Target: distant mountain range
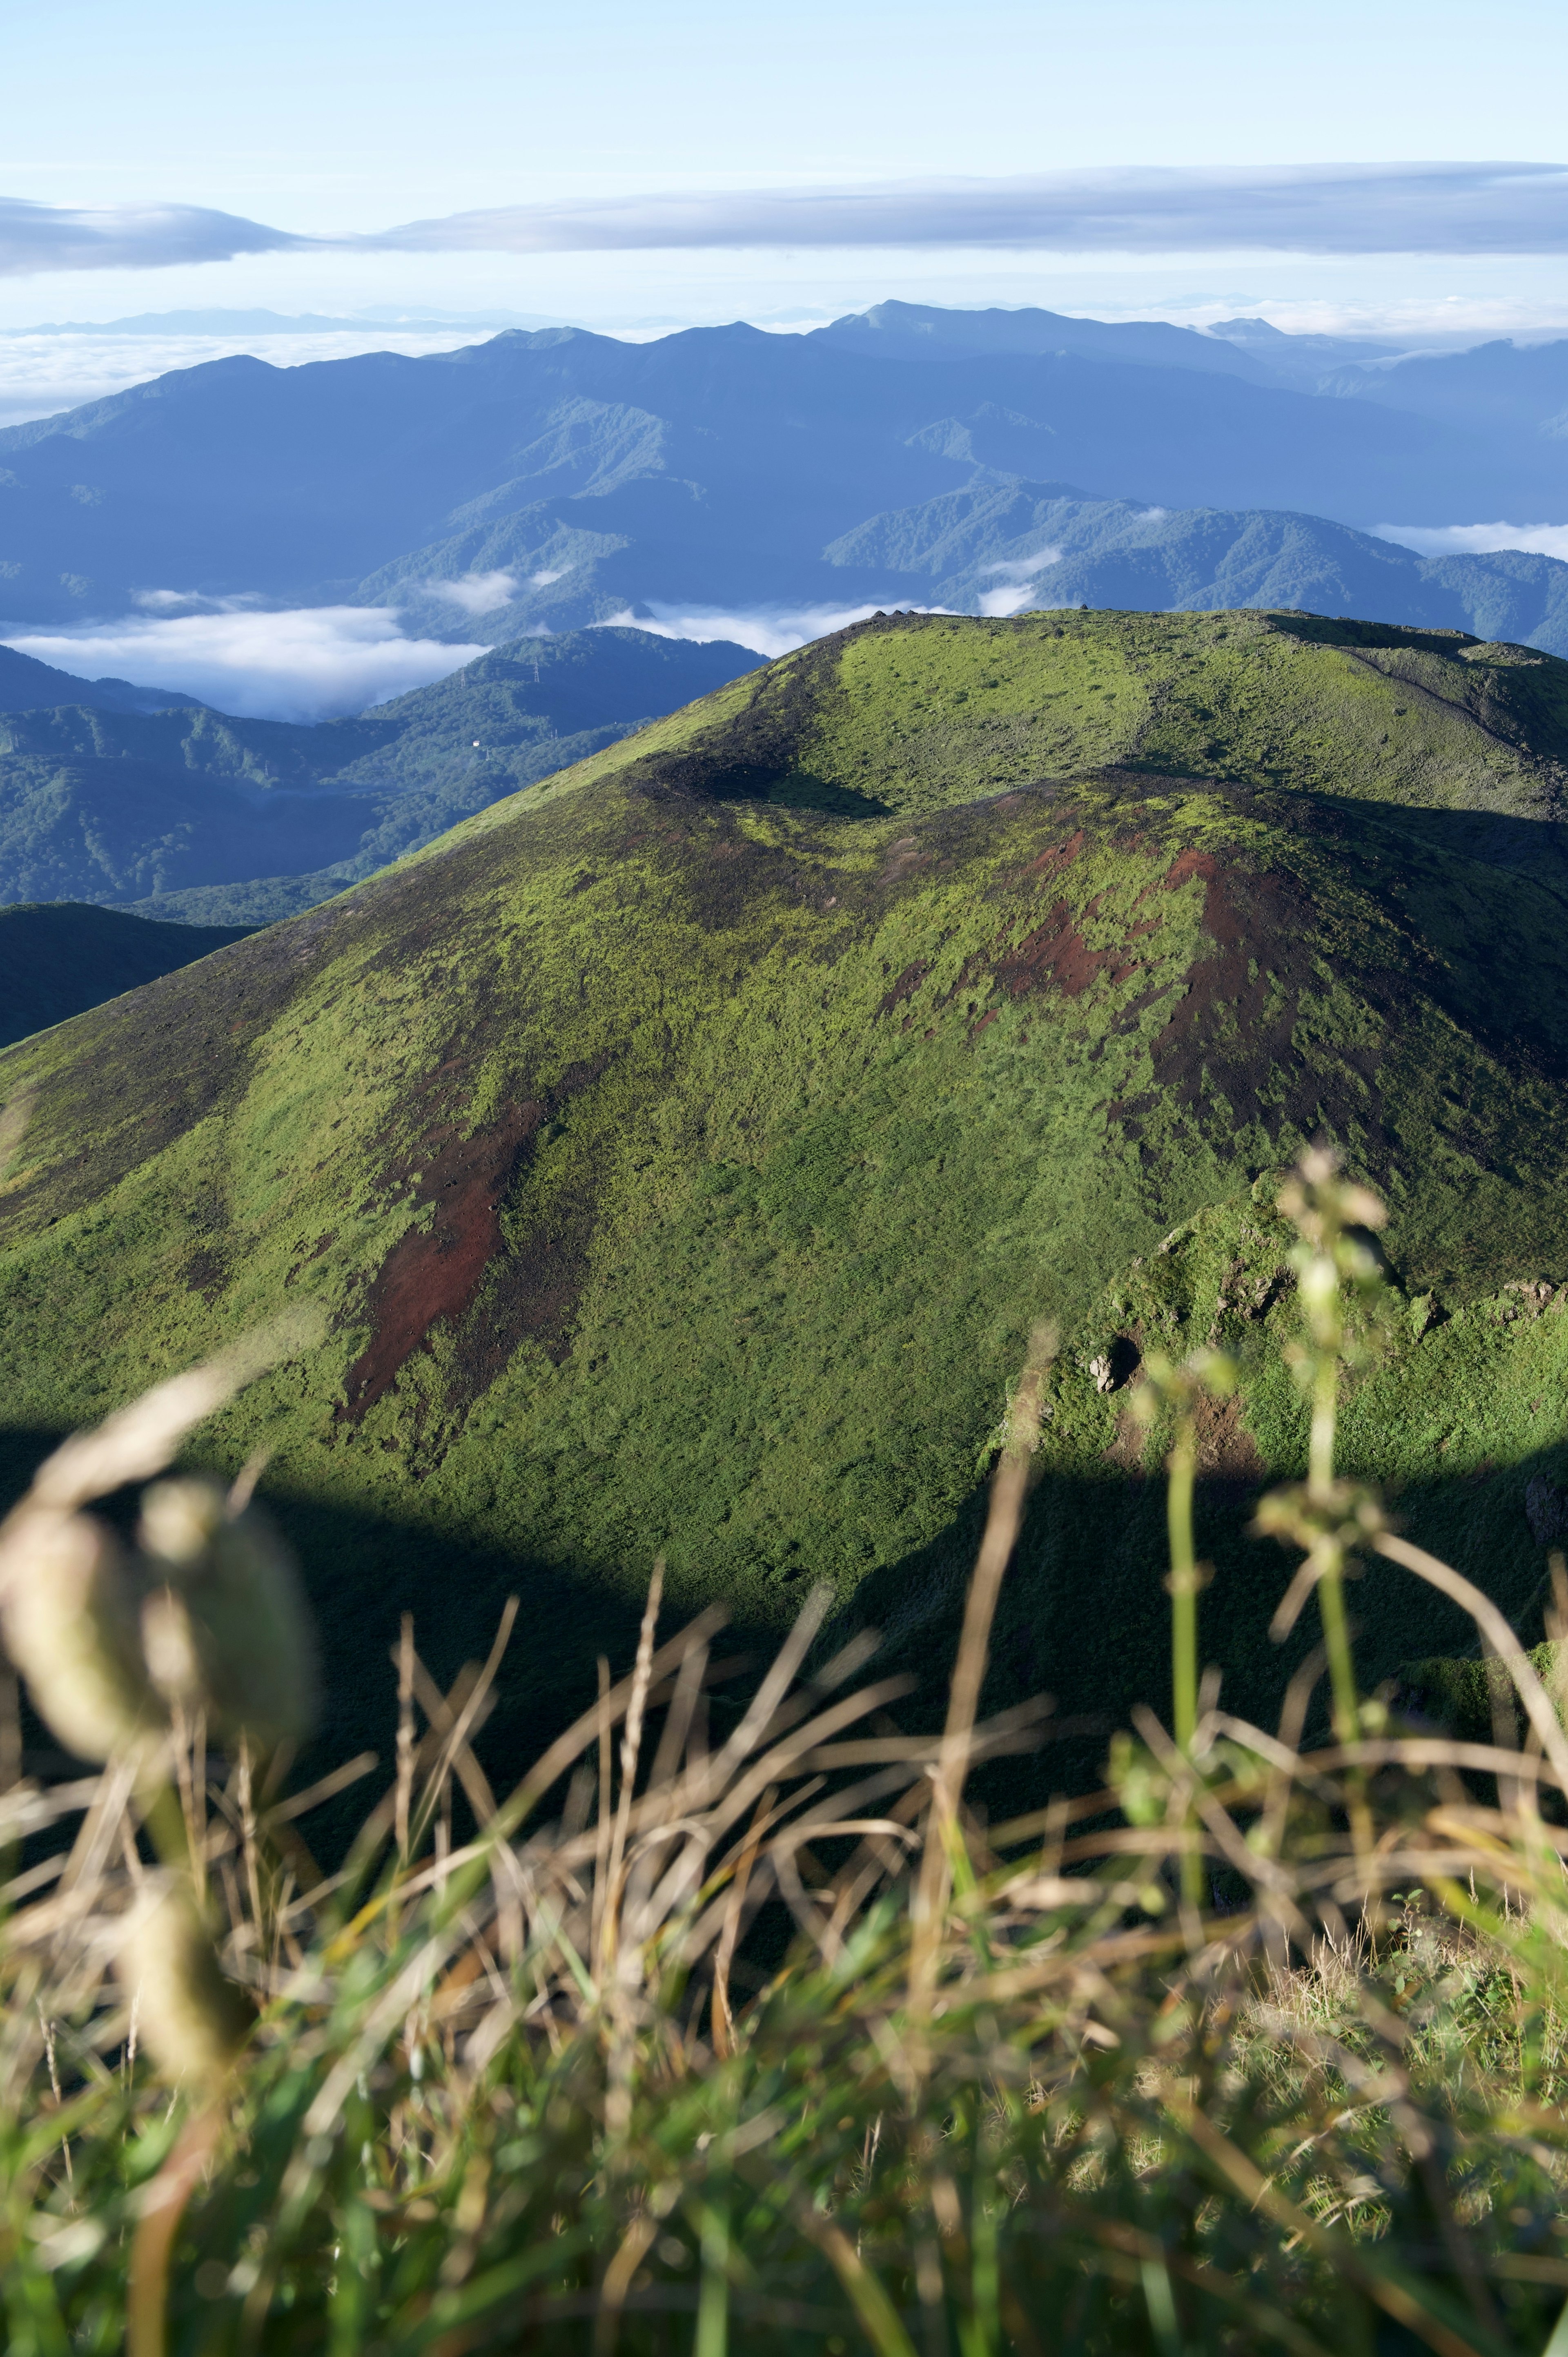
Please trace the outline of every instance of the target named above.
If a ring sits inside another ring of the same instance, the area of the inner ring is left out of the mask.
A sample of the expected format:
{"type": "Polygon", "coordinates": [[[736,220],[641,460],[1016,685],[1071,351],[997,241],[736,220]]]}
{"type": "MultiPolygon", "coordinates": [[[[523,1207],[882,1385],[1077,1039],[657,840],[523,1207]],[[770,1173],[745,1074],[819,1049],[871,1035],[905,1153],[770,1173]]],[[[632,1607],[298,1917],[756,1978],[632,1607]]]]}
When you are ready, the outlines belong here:
{"type": "Polygon", "coordinates": [[[1087,497],[1065,485],[990,481],[875,518],[827,547],[824,558],[856,580],[871,576],[894,585],[890,602],[1002,615],[1042,606],[1154,610],[1291,608],[1427,628],[1458,629],[1568,655],[1568,563],[1516,550],[1435,559],[1320,517],[1268,511],[1208,509],[1171,511],[1087,497]]]}
{"type": "Polygon", "coordinates": [[[483,657],[442,682],[378,707],[361,718],[308,726],[229,717],[186,699],[155,713],[91,694],[124,683],[79,682],[0,650],[0,903],[73,900],[132,906],[140,915],[231,927],[266,923],[326,899],[504,795],[613,745],[643,722],[678,708],[755,667],[757,658],[737,645],[680,642],[635,630],[606,629],[522,641],[483,657]],[[17,681],[50,688],[49,704],[26,712],[4,708],[17,681]]]}
{"type": "Polygon", "coordinates": [[[499,639],[664,610],[718,614],[886,602],[901,586],[896,571],[847,554],[873,520],[1010,484],[1077,485],[1079,499],[1176,510],[1287,511],[1351,526],[1568,516],[1568,343],[1402,360],[1342,339],[1282,338],[1246,319],[1211,335],[1155,323],[1108,324],[1032,311],[952,312],[890,304],[803,336],[739,327],[691,330],[637,346],[570,328],[507,332],[469,349],[415,359],[383,353],[281,370],[242,356],[175,372],[66,414],[0,431],[0,621],[53,623],[127,611],[147,592],[398,605],[421,633],[499,639]]]}

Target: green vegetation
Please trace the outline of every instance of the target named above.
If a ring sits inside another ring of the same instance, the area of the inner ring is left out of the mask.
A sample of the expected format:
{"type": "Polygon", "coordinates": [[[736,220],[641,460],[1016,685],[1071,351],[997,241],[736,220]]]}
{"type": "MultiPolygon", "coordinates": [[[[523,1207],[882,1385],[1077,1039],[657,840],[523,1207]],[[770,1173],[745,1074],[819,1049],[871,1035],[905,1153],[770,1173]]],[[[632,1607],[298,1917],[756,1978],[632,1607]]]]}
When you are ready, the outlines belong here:
{"type": "Polygon", "coordinates": [[[56,904],[0,906],[0,1045],[12,1043],[140,985],[245,936],[242,929],[157,923],[120,911],[69,902],[56,904]]]}
{"type": "MultiPolygon", "coordinates": [[[[1555,827],[1568,666],[1462,640],[1251,616],[883,619],[822,643],[482,814],[341,899],[5,1056],[0,1092],[36,1091],[18,1165],[0,1201],[0,1359],[18,1454],[300,1297],[328,1318],[320,1348],[228,1412],[218,1443],[235,1467],[265,1440],[268,1491],[316,1569],[336,1735],[369,1741],[380,1663],[406,1607],[449,1676],[520,1580],[547,1643],[518,1649],[490,1740],[511,1758],[592,1685],[594,1654],[625,1638],[655,1553],[682,1609],[722,1596],[752,1629],[786,1620],[814,1580],[886,1627],[929,1677],[963,1584],[987,1440],[1034,1316],[1054,1315],[1080,1375],[1108,1333],[1151,1331],[1157,1279],[1199,1340],[1239,1316],[1223,1272],[1277,1249],[1249,1193],[1319,1132],[1388,1195],[1387,1247],[1409,1314],[1344,1438],[1359,1466],[1405,1481],[1402,1512],[1524,1611],[1546,1568],[1521,1501],[1530,1479],[1553,1477],[1556,1318],[1500,1323],[1514,1286],[1568,1275],[1568,945],[1555,827]],[[1196,1220],[1191,1249],[1160,1254],[1171,1228],[1196,1220]],[[431,1594],[437,1542],[458,1568],[431,1594]]],[[[1112,1392],[1064,1398],[997,1664],[998,1692],[1040,1684],[1109,1723],[1151,1684],[1147,1614],[1163,1540],[1112,1392]]],[[[1267,1372],[1244,1366],[1234,1441],[1199,1469],[1202,1499],[1300,1466],[1300,1412],[1267,1372]]],[[[1225,1621],[1205,1640],[1258,1708],[1292,1662],[1266,1641],[1273,1563],[1240,1539],[1225,1621]]],[[[1367,1583],[1354,1598],[1378,1677],[1454,1641],[1449,1608],[1367,1583]]]]}
{"type": "MultiPolygon", "coordinates": [[[[204,1479],[154,1482],[126,1541],[87,1509],[151,1473],[247,1373],[306,1340],[278,1334],[166,1384],[60,1450],[0,1531],[0,1619],[45,1724],[104,1768],[63,1786],[16,1781],[13,1721],[0,1785],[0,1840],[28,1843],[0,1932],[0,2295],[15,2357],[399,2357],[535,2348],[570,2357],[778,2357],[1063,2355],[1539,2357],[1568,2320],[1568,1876],[1562,1854],[1568,1742],[1550,1698],[1486,1596],[1388,1530],[1376,1494],[1336,1468],[1338,1383],[1405,1315],[1380,1288],[1367,1234],[1381,1207],[1313,1151],[1278,1198],[1302,1310],[1291,1336],[1313,1425],[1309,1479],[1261,1501],[1293,1554],[1274,1550],[1273,1587],[1332,1640],[1335,1739],[1303,1750],[1319,1659],[1265,1733],[1183,1668],[1193,1540],[1179,1431],[1233,1396],[1222,1354],[1151,1361],[1144,1429],[1177,1441],[1169,1500],[1176,1735],[1144,1700],[1112,1742],[1104,1788],[988,1827],[964,1805],[972,1769],[1049,1735],[1047,1704],[975,1721],[985,1658],[1040,1436],[1061,1397],[1049,1335],[1037,1335],[1006,1417],[940,1736],[900,1732],[907,1689],[864,1642],[812,1651],[827,1597],[819,1589],[740,1710],[721,1608],[670,1636],[654,1570],[634,1663],[499,1801],[472,1747],[519,1613],[444,1695],[401,1630],[393,1769],[338,1875],[323,1877],[302,1836],[323,1800],[375,1766],[365,1758],[292,1797],[272,1745],[309,1700],[293,1572],[256,1505],[204,1479]],[[1334,1638],[1345,1533],[1372,1565],[1451,1596],[1494,1654],[1498,1737],[1470,1745],[1405,1729],[1334,1638]]],[[[1173,1288],[1151,1279],[1137,1306],[1176,1344],[1173,1288]]]]}

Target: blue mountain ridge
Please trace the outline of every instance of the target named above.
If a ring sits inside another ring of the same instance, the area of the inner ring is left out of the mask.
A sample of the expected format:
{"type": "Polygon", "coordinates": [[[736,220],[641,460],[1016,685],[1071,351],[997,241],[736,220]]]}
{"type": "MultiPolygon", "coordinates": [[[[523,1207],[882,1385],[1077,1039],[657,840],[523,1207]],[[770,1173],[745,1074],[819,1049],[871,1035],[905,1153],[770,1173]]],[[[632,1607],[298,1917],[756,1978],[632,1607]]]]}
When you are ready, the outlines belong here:
{"type": "Polygon", "coordinates": [[[850,578],[892,584],[895,601],[993,614],[1068,605],[1150,611],[1284,608],[1427,628],[1457,629],[1568,656],[1568,565],[1549,556],[1515,551],[1434,558],[1320,517],[1279,511],[1218,509],[1171,511],[1089,497],[1067,485],[1015,481],[979,484],[912,508],[875,517],[828,547],[824,557],[850,578]]]}
{"type": "MultiPolygon", "coordinates": [[[[1544,428],[1499,436],[1457,401],[1433,405],[1431,390],[1470,356],[1362,370],[1330,395],[1289,385],[1250,345],[1148,323],[1070,322],[1040,313],[947,313],[778,336],[742,325],[684,331],[639,346],[572,328],[506,332],[461,350],[415,358],[382,353],[281,369],[241,356],[168,374],[70,413],[0,431],[0,620],[53,622],[128,610],[139,591],[401,604],[454,640],[473,619],[439,585],[487,569],[516,576],[504,629],[571,628],[667,605],[717,612],[828,601],[850,587],[822,552],[873,518],[991,481],[1070,483],[1149,507],[1287,510],[1353,526],[1568,513],[1568,441],[1544,428]],[[1393,406],[1411,385],[1433,414],[1393,406]]],[[[1523,409],[1550,401],[1567,345],[1520,355],[1523,409]]]]}

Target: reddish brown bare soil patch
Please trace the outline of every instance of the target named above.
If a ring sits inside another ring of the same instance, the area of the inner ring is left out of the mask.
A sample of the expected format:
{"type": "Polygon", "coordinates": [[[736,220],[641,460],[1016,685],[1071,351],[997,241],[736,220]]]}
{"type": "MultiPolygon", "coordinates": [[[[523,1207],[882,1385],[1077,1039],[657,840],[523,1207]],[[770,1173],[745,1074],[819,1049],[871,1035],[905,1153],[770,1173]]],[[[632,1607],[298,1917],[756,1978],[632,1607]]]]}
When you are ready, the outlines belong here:
{"type": "MultiPolygon", "coordinates": [[[[1227,1127],[1260,1121],[1274,1134],[1286,1120],[1311,1132],[1327,1111],[1324,1073],[1315,1071],[1303,1055],[1297,1036],[1303,994],[1318,986],[1310,945],[1318,926],[1311,899],[1291,877],[1216,862],[1208,854],[1187,852],[1175,862],[1165,881],[1171,888],[1195,876],[1206,881],[1203,927],[1213,946],[1189,967],[1186,987],[1151,1048],[1156,1080],[1166,1098],[1222,1119],[1227,1127]]],[[[1335,1060],[1360,1073],[1370,1090],[1375,1075],[1371,1051],[1338,1043],[1335,1060]]],[[[1363,989],[1375,1005],[1380,995],[1371,977],[1362,977],[1363,989]]],[[[1337,1083],[1328,1082],[1332,1093],[1341,1091],[1349,1073],[1343,1071],[1337,1083]]],[[[1363,1121],[1369,1098],[1357,1106],[1363,1121]]]]}
{"type": "Polygon", "coordinates": [[[533,1100],[511,1108],[495,1127],[469,1138],[451,1137],[420,1176],[418,1193],[435,1209],[429,1227],[410,1229],[393,1246],[370,1287],[367,1308],[373,1338],[347,1376],[347,1400],[338,1415],[357,1420],[385,1391],[437,1321],[456,1318],[471,1305],[500,1238],[499,1211],[520,1155],[545,1115],[544,1105],[533,1100]]]}
{"type": "Polygon", "coordinates": [[[1024,871],[1025,875],[1040,877],[1055,875],[1076,859],[1085,842],[1084,829],[1079,828],[1061,844],[1047,850],[1029,862],[1024,871]]]}
{"type": "Polygon", "coordinates": [[[1176,856],[1164,880],[1166,888],[1176,889],[1196,876],[1211,882],[1217,875],[1217,865],[1212,856],[1194,848],[1188,848],[1176,856]]]}
{"type": "MultiPolygon", "coordinates": [[[[1065,900],[1058,900],[1047,920],[995,963],[995,980],[1015,999],[1053,988],[1070,999],[1080,996],[1101,974],[1117,984],[1136,969],[1140,961],[1131,947],[1131,940],[1156,931],[1156,920],[1144,920],[1129,928],[1129,942],[1092,950],[1079,927],[1073,921],[1065,900]]],[[[1090,903],[1083,915],[1094,916],[1099,903],[1090,903]]]]}
{"type": "Polygon", "coordinates": [[[878,1017],[889,1015],[908,999],[925,978],[929,969],[929,960],[917,960],[904,970],[880,1001],[875,1011],[878,1017]]]}

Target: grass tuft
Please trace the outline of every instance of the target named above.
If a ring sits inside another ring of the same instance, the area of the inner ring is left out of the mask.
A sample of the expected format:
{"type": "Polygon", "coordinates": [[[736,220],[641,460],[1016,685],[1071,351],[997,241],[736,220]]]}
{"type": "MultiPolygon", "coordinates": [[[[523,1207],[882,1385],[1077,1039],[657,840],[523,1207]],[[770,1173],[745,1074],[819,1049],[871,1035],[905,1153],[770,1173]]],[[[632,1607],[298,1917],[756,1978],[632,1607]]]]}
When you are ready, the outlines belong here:
{"type": "MultiPolygon", "coordinates": [[[[391,1776],[341,1865],[324,1872],[306,1846],[311,1813],[375,1765],[364,1758],[298,1794],[227,1705],[236,1631],[202,1601],[251,1501],[189,1507],[177,1559],[167,1495],[91,1596],[134,1712],[99,1773],[56,1785],[15,1776],[1,1797],[0,2289],[9,2350],[403,2357],[537,2347],[570,2352],[1433,2352],[1482,2357],[1540,2351],[1568,2314],[1568,1737],[1512,1631],[1475,1586],[1390,1528],[1376,1493],[1336,1473],[1326,1362],[1342,1365],[1378,1282],[1360,1236],[1379,1209],[1316,1154],[1281,1201],[1297,1229],[1304,1379],[1318,1426],[1305,1489],[1273,1492],[1268,1518],[1303,1564],[1279,1584],[1337,1649],[1334,1587],[1357,1551],[1434,1586],[1470,1618],[1509,1703],[1487,1742],[1416,1729],[1364,1689],[1353,1654],[1335,1663],[1332,1732],[1307,1740],[1326,1647],[1297,1668],[1273,1730],[1230,1711],[1212,1672],[1187,1709],[1188,1608],[1211,1627],[1225,1598],[1197,1593],[1190,1479],[1200,1375],[1154,1370],[1175,1415],[1170,1497],[1177,1724],[1140,1705],[1100,1788],[989,1824],[973,1803],[972,1770],[1043,1740],[1049,1701],[980,1716],[986,1659],[1034,1469],[1059,1345],[1038,1335],[1008,1413],[941,1732],[911,1736],[868,1636],[829,1652],[819,1590],[766,1664],[724,1656],[718,1607],[667,1634],[656,1569],[631,1664],[502,1798],[474,1751],[516,1623],[443,1693],[404,1625],[387,1678],[398,1709],[391,1776]],[[176,1591],[210,1640],[177,1689],[145,1606],[176,1591]]],[[[10,1623],[61,1533],[92,1533],[91,1499],[164,1454],[262,1351],[68,1447],[0,1533],[0,1598],[10,1623]]],[[[47,1659],[28,1670],[44,1717],[59,1710],[47,1659]]],[[[252,1522],[247,1563],[289,1576],[252,1522]]]]}

